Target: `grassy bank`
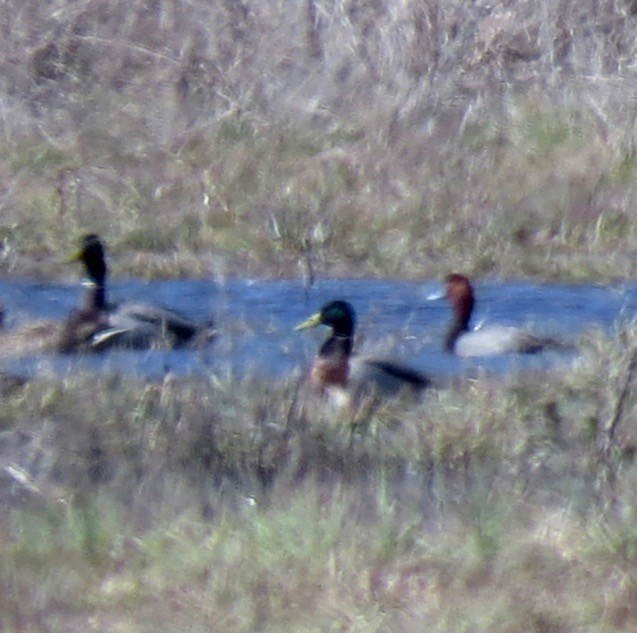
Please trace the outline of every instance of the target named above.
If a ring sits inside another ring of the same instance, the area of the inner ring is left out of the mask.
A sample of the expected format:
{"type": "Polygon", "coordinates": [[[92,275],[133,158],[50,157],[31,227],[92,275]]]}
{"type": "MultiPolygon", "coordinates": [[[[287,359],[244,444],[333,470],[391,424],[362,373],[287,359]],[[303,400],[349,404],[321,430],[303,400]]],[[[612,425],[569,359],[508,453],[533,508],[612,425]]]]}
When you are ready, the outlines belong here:
{"type": "Polygon", "coordinates": [[[87,624],[100,631],[200,630],[267,631],[420,631],[424,623],[431,631],[626,631],[637,625],[635,544],[634,377],[637,340],[626,329],[612,339],[591,335],[584,357],[570,370],[494,381],[487,377],[464,381],[449,390],[431,391],[421,403],[388,402],[359,417],[354,428],[350,414],[321,410],[293,379],[275,385],[258,380],[190,379],[153,383],[114,376],[35,380],[7,394],[2,412],[2,549],[0,553],[0,619],[5,631],[67,631],[87,624]]]}
{"type": "Polygon", "coordinates": [[[116,273],[155,276],[230,274],[292,276],[311,268],[317,275],[440,276],[452,268],[476,275],[578,280],[625,279],[635,277],[635,121],[631,72],[636,17],[630,2],[473,2],[337,3],[310,0],[285,8],[277,2],[115,2],[80,0],[31,10],[21,3],[5,3],[0,10],[6,33],[0,48],[3,147],[0,235],[3,245],[0,269],[5,274],[54,274],[56,259],[86,230],[102,232],[116,255],[116,273]]]}

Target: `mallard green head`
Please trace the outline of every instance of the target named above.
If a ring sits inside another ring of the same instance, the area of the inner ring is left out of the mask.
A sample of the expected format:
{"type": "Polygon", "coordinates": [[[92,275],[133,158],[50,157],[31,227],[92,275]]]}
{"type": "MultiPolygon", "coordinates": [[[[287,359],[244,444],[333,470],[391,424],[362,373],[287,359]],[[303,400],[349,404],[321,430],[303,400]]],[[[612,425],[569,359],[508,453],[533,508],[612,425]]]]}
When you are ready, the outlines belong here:
{"type": "Polygon", "coordinates": [[[84,265],[89,279],[99,286],[103,286],[107,273],[107,268],[105,260],[104,247],[98,235],[92,233],[84,236],[82,242],[80,249],[70,257],[68,261],[72,262],[81,261],[84,265]]]}
{"type": "Polygon", "coordinates": [[[355,313],[353,307],[348,302],[341,300],[335,300],[324,305],[319,312],[311,316],[306,320],[297,326],[294,330],[301,330],[315,327],[322,324],[332,328],[335,335],[339,336],[348,337],[352,335],[355,327],[355,313]]]}

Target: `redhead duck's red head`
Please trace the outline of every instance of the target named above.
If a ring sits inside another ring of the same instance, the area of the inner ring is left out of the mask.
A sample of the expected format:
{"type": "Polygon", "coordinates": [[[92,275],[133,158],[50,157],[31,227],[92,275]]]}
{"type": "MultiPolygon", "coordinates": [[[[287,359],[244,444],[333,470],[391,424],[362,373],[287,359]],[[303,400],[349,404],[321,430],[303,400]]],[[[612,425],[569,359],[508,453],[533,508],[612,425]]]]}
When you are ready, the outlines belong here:
{"type": "Polygon", "coordinates": [[[462,330],[467,330],[469,322],[474,306],[474,296],[473,289],[469,280],[464,274],[452,273],[445,278],[446,288],[445,296],[451,305],[454,317],[454,321],[457,327],[462,330]]]}

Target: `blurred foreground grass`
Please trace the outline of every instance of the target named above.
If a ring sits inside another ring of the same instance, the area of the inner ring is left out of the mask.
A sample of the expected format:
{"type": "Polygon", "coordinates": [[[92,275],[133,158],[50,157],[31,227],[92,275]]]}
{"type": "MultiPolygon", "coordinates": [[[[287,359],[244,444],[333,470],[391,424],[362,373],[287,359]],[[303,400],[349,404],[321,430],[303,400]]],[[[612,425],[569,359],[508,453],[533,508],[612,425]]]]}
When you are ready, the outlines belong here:
{"type": "Polygon", "coordinates": [[[637,626],[637,562],[634,374],[637,356],[635,333],[626,327],[613,337],[590,334],[583,357],[572,367],[545,374],[467,379],[448,389],[428,393],[421,403],[387,402],[359,417],[354,428],[347,413],[321,409],[292,379],[274,384],[247,378],[237,383],[218,376],[151,383],[127,377],[84,375],[34,380],[6,395],[1,415],[0,624],[5,631],[66,631],[87,626],[100,631],[200,630],[267,631],[452,631],[627,631],[637,626]]]}

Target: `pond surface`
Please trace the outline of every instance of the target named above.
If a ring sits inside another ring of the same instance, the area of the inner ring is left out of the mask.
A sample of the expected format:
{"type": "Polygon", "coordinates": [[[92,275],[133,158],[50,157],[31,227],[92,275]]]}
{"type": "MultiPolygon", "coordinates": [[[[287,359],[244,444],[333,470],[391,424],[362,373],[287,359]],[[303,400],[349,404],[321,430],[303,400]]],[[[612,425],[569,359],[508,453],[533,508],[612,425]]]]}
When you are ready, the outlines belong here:
{"type": "MultiPolygon", "coordinates": [[[[293,331],[293,327],[333,298],[344,298],[352,303],[358,314],[357,350],[398,359],[424,371],[452,375],[481,366],[494,371],[541,368],[572,360],[573,354],[552,352],[535,355],[469,360],[456,359],[442,352],[441,343],[449,316],[448,303],[439,297],[443,287],[438,281],[409,282],[392,280],[359,280],[336,279],[319,281],[309,290],[298,280],[232,280],[220,285],[208,280],[143,282],[138,280],[112,280],[109,299],[114,302],[131,299],[154,302],[176,309],[185,315],[198,320],[216,319],[220,335],[204,350],[113,351],[103,354],[64,356],[55,355],[23,359],[0,359],[0,370],[20,371],[29,374],[46,371],[63,372],[80,370],[119,371],[155,378],[161,377],[167,368],[179,375],[212,373],[238,377],[249,374],[266,377],[284,377],[307,364],[327,334],[326,328],[300,332],[293,331]]],[[[476,307],[473,324],[512,324],[526,327],[535,332],[572,342],[585,330],[597,327],[610,332],[621,319],[632,321],[637,311],[637,284],[611,286],[481,282],[476,285],[476,307]]],[[[79,283],[71,285],[12,280],[0,282],[0,298],[7,310],[7,329],[40,319],[62,319],[78,302],[82,289],[79,283]]]]}

